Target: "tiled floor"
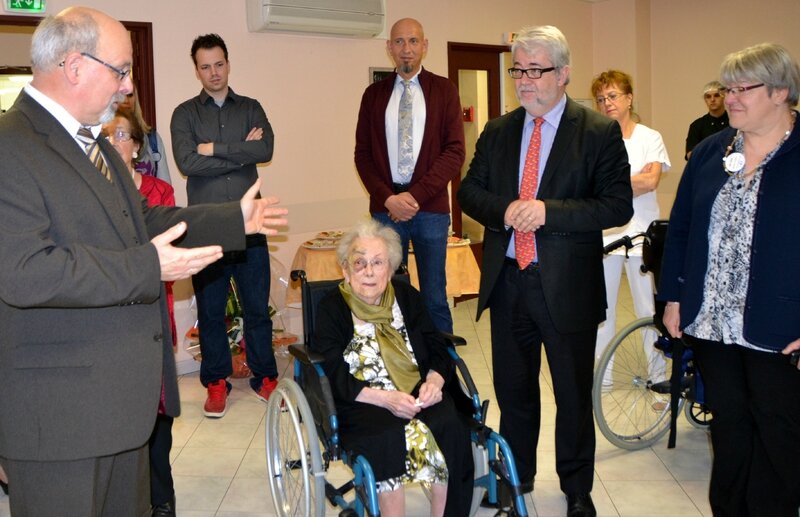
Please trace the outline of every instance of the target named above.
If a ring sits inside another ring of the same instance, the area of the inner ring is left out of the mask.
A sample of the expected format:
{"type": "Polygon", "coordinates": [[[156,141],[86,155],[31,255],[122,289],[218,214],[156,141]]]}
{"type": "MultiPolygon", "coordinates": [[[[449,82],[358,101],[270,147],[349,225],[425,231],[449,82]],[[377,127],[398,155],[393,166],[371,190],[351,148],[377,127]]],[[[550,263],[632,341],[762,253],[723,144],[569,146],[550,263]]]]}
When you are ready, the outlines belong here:
{"type": "MultiPolygon", "coordinates": [[[[220,420],[205,419],[200,411],[206,395],[195,374],[180,378],[183,413],[174,425],[173,469],[180,517],[261,517],[274,515],[266,477],[264,434],[264,404],[257,399],[244,380],[234,380],[229,412],[220,420]]],[[[595,482],[592,494],[600,516],[665,516],[674,517],[712,515],[706,497],[710,468],[710,444],[705,432],[691,427],[682,416],[679,422],[678,448],[668,451],[665,438],[650,448],[632,452],[619,449],[609,443],[598,433],[595,482]]],[[[543,423],[538,454],[539,470],[533,495],[526,498],[530,516],[564,516],[566,507],[554,468],[554,406],[549,376],[545,371],[541,378],[543,401],[543,423]]],[[[492,400],[488,423],[497,429],[498,412],[493,393],[488,315],[474,323],[475,304],[475,300],[457,305],[453,312],[456,332],[466,338],[469,344],[458,351],[468,364],[482,397],[492,400]]],[[[419,488],[407,492],[407,516],[424,516],[428,514],[427,501],[419,488]]],[[[633,319],[629,294],[623,286],[618,310],[619,326],[633,319]]],[[[0,496],[0,517],[9,516],[7,498],[0,496]]],[[[491,516],[494,512],[481,509],[479,516],[491,516]]],[[[329,507],[328,515],[338,515],[337,511],[329,507]]],[[[331,476],[337,475],[342,468],[337,466],[331,476]]]]}

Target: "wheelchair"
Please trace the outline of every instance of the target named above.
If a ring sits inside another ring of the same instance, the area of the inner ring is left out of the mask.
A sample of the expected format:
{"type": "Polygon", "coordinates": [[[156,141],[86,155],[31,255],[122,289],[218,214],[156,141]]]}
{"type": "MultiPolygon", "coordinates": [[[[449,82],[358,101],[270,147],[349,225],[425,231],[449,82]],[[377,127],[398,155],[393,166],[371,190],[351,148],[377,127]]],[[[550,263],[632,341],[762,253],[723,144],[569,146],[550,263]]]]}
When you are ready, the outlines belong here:
{"type": "MultiPolygon", "coordinates": [[[[283,378],[269,399],[266,414],[266,458],[270,489],[277,516],[322,516],[326,514],[326,501],[339,510],[342,517],[379,516],[379,510],[375,476],[367,460],[346,450],[339,441],[337,416],[329,381],[322,368],[323,357],[313,351],[315,334],[314,323],[319,302],[339,284],[342,280],[307,281],[304,270],[291,271],[291,279],[301,282],[304,334],[304,344],[290,345],[289,350],[294,359],[294,379],[283,378]],[[352,472],[352,479],[338,487],[325,478],[332,462],[342,461],[352,472]]],[[[527,517],[527,511],[510,447],[504,439],[485,425],[489,400],[481,402],[465,364],[455,351],[455,346],[467,344],[463,338],[447,335],[450,344],[449,351],[455,362],[461,387],[472,403],[471,438],[475,471],[475,479],[470,515],[474,515],[480,506],[498,508],[498,512],[517,517],[527,517]]]]}
{"type": "MultiPolygon", "coordinates": [[[[684,347],[681,341],[671,338],[662,322],[665,306],[664,302],[655,299],[655,316],[634,320],[614,336],[596,364],[593,388],[593,407],[598,428],[608,441],[620,448],[634,450],[650,446],[672,430],[668,446],[673,448],[675,441],[675,420],[682,409],[692,426],[705,429],[713,417],[704,404],[704,390],[700,373],[694,364],[692,349],[684,347]]],[[[652,273],[657,287],[660,274],[661,262],[668,224],[664,219],[651,222],[646,232],[624,237],[604,247],[605,255],[623,246],[627,251],[636,246],[642,246],[642,273],[652,273]]]]}

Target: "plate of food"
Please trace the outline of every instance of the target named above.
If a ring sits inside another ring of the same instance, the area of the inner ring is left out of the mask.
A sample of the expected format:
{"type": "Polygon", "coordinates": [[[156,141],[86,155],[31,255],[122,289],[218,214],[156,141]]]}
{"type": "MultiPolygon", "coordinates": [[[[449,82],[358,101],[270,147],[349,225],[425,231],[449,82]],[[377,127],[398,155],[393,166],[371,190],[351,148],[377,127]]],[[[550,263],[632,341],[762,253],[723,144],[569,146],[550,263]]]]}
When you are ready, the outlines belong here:
{"type": "Polygon", "coordinates": [[[454,247],[467,246],[471,244],[471,242],[469,239],[465,239],[454,236],[449,236],[447,239],[447,247],[454,247]]]}
{"type": "Polygon", "coordinates": [[[337,230],[333,230],[331,231],[324,231],[317,234],[316,239],[321,240],[325,240],[336,241],[340,240],[344,233],[343,231],[337,230]]]}
{"type": "Polygon", "coordinates": [[[327,250],[336,249],[338,242],[333,240],[316,238],[308,241],[305,241],[302,245],[303,247],[308,249],[327,250]]]}

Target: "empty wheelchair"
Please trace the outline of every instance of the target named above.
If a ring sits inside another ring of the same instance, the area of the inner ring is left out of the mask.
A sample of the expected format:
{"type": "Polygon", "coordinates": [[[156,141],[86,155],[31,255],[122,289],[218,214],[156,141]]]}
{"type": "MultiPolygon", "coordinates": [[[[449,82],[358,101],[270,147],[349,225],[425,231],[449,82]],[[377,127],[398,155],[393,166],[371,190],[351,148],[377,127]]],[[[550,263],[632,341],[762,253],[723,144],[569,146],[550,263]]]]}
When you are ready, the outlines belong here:
{"type": "MultiPolygon", "coordinates": [[[[303,271],[292,271],[291,278],[301,282],[304,331],[304,345],[290,345],[289,350],[294,359],[294,379],[282,378],[269,400],[266,416],[266,457],[270,489],[278,516],[325,516],[327,502],[340,509],[340,516],[379,516],[379,510],[375,476],[370,465],[365,458],[346,450],[340,442],[337,416],[329,380],[322,369],[323,357],[314,351],[316,313],[319,302],[339,284],[340,280],[308,282],[303,271]],[[331,464],[339,460],[352,471],[352,479],[337,486],[327,479],[331,464]]],[[[465,345],[463,338],[447,336],[451,345],[449,351],[455,362],[459,381],[472,406],[471,433],[475,478],[470,515],[474,515],[481,504],[497,507],[513,516],[528,516],[513,457],[507,442],[484,424],[489,401],[481,402],[469,373],[462,359],[455,353],[455,345],[465,345]]]]}
{"type": "MultiPolygon", "coordinates": [[[[617,332],[596,364],[593,391],[593,407],[598,428],[608,441],[620,448],[632,450],[649,447],[669,431],[676,414],[683,409],[691,425],[704,429],[710,422],[711,414],[703,403],[703,385],[698,371],[694,365],[692,350],[670,337],[662,323],[665,303],[655,300],[655,316],[635,320],[617,332]],[[672,397],[672,378],[677,379],[676,398],[672,397]],[[680,355],[679,362],[673,366],[676,352],[680,355]]],[[[668,221],[658,220],[650,224],[645,233],[624,237],[606,246],[603,252],[608,253],[623,246],[627,251],[635,246],[642,246],[642,273],[652,273],[657,287],[660,272],[661,260],[668,221]]],[[[669,443],[674,444],[674,436],[669,443]]]]}

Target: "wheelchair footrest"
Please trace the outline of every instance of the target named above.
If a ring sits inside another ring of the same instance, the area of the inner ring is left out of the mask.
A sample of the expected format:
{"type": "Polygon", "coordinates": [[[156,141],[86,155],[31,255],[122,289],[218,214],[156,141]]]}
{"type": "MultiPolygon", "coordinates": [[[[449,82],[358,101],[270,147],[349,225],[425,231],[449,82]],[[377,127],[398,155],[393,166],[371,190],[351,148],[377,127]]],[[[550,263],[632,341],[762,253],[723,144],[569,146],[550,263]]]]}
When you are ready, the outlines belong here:
{"type": "MultiPolygon", "coordinates": [[[[650,390],[656,393],[667,395],[671,393],[671,380],[665,380],[651,385],[650,390]]],[[[691,376],[683,376],[681,380],[681,391],[685,391],[691,387],[691,376]]]]}
{"type": "Polygon", "coordinates": [[[354,483],[352,480],[347,482],[343,485],[337,488],[326,481],[325,486],[325,496],[335,507],[337,498],[343,497],[347,493],[351,491],[354,487],[354,483]]]}
{"type": "Polygon", "coordinates": [[[511,513],[514,511],[512,501],[511,488],[505,483],[501,482],[498,486],[497,502],[490,502],[488,492],[484,496],[480,504],[480,508],[497,509],[495,517],[506,515],[516,515],[516,513],[511,513]]]}

